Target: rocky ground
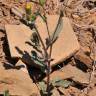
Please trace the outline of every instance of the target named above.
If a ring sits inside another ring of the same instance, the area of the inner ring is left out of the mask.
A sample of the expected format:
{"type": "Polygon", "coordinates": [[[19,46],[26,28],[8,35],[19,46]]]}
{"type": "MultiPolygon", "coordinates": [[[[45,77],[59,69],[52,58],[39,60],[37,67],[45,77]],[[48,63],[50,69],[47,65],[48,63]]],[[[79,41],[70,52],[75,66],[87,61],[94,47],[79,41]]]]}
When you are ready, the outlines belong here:
{"type": "MultiPolygon", "coordinates": [[[[61,1],[55,0],[47,0],[46,4],[44,5],[45,11],[48,14],[59,14],[59,10],[63,10],[65,16],[67,16],[71,21],[72,26],[77,37],[80,45],[80,50],[70,58],[66,61],[63,62],[68,66],[59,68],[56,66],[53,70],[55,71],[51,74],[51,78],[55,78],[53,77],[57,75],[61,76],[62,79],[67,79],[70,81],[74,82],[74,84],[66,88],[60,87],[62,86],[57,87],[57,85],[52,91],[53,95],[51,96],[96,96],[96,1],[94,0],[59,0],[61,1]],[[72,79],[71,79],[69,78],[73,76],[76,78],[72,79]],[[63,70],[65,72],[60,72],[61,69],[61,71],[63,70]],[[68,70],[70,71],[72,72],[68,72],[68,70]],[[71,67],[71,71],[70,69],[71,67]],[[85,81],[85,85],[84,83],[85,81]]],[[[16,6],[19,8],[24,8],[25,4],[25,0],[0,0],[0,61],[1,63],[0,64],[3,65],[4,63],[13,64],[14,64],[18,61],[11,58],[10,57],[5,30],[5,24],[21,24],[20,17],[19,17],[12,11],[12,7],[15,6],[16,6]]],[[[44,78],[45,82],[46,80],[45,75],[44,75],[41,76],[40,72],[36,69],[36,71],[31,73],[33,79],[36,81],[41,80],[44,78]]],[[[34,7],[33,9],[34,11],[40,7],[41,6],[32,6],[34,7]]],[[[0,74],[2,73],[2,68],[0,68],[0,74]]],[[[30,69],[28,70],[35,70],[35,69],[28,68],[30,69]]],[[[1,86],[0,89],[1,91],[3,87],[1,86]]],[[[26,94],[29,93],[28,89],[26,93],[26,94]]],[[[11,72],[12,75],[16,74],[11,72]]],[[[0,86],[2,83],[0,80],[0,82],[0,86]]],[[[16,96],[18,95],[19,96],[21,95],[15,94],[16,96]]],[[[34,96],[39,96],[37,95],[31,95],[34,96]]],[[[28,88],[31,89],[31,88],[32,87],[28,88]]],[[[12,91],[13,93],[15,92],[13,91],[12,91]]],[[[42,12],[42,7],[41,10],[42,12]]],[[[26,96],[28,95],[23,95],[26,96]]],[[[1,75],[0,76],[2,77],[3,78],[1,75]]]]}

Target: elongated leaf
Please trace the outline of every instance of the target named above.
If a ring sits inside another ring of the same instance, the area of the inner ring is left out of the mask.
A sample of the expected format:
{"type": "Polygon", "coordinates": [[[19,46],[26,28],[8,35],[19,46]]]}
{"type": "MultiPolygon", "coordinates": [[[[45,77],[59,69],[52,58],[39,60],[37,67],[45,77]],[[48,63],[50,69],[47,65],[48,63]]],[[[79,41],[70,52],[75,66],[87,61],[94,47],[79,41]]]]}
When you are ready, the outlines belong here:
{"type": "Polygon", "coordinates": [[[40,46],[40,41],[38,36],[36,32],[35,31],[36,30],[32,30],[35,32],[32,33],[31,38],[32,43],[36,44],[34,45],[36,46],[40,46]]]}
{"type": "Polygon", "coordinates": [[[46,40],[47,48],[51,45],[58,39],[59,35],[63,28],[63,22],[62,15],[60,15],[57,26],[56,27],[53,33],[50,38],[50,41],[48,37],[46,40]],[[48,43],[47,44],[47,42],[48,42],[48,43]]]}
{"type": "Polygon", "coordinates": [[[72,83],[72,82],[65,80],[60,80],[60,78],[56,78],[58,79],[55,79],[51,82],[54,87],[59,86],[57,87],[62,87],[66,88],[70,86],[72,83]]]}
{"type": "Polygon", "coordinates": [[[27,45],[31,46],[37,51],[40,53],[42,53],[42,51],[39,46],[35,46],[35,44],[31,42],[28,41],[24,43],[29,44],[27,45]]]}
{"type": "Polygon", "coordinates": [[[63,21],[61,16],[61,19],[58,23],[58,25],[55,31],[55,35],[54,32],[51,37],[52,42],[54,42],[54,39],[55,41],[57,37],[58,39],[59,34],[63,28],[63,21]],[[54,35],[54,36],[53,37],[53,35],[54,35]]]}

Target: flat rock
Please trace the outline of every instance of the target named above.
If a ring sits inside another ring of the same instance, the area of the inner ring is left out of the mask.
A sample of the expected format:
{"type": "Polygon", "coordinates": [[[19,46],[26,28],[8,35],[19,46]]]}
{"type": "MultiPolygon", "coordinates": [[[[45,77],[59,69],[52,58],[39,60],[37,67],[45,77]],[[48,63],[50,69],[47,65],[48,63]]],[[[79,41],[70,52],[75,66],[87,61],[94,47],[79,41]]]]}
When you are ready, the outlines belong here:
{"type": "MultiPolygon", "coordinates": [[[[74,66],[71,65],[71,64],[67,64],[69,65],[64,66],[61,70],[55,71],[54,72],[50,74],[50,79],[53,80],[57,78],[62,79],[60,80],[65,79],[71,78],[72,80],[81,84],[85,84],[85,85],[89,83],[88,79],[89,81],[88,77],[89,79],[89,74],[85,73],[79,69],[74,66]]],[[[46,81],[47,78],[43,79],[46,81]]]]}
{"type": "Polygon", "coordinates": [[[55,87],[52,91],[52,96],[60,96],[59,91],[58,92],[56,88],[55,87]]]}
{"type": "Polygon", "coordinates": [[[59,87],[58,90],[65,96],[70,96],[70,94],[65,88],[59,87]]]}
{"type": "MultiPolygon", "coordinates": [[[[75,34],[70,23],[70,20],[68,18],[64,17],[63,20],[63,26],[61,31],[59,35],[59,37],[56,41],[53,46],[52,53],[52,59],[55,59],[51,62],[51,66],[55,66],[57,64],[62,62],[66,59],[73,55],[78,49],[79,51],[79,44],[75,34]]],[[[23,56],[19,54],[16,49],[17,48],[21,49],[23,52],[24,50],[27,51],[29,54],[33,48],[28,45],[25,44],[25,42],[30,40],[30,37],[32,33],[32,30],[31,30],[27,27],[25,25],[21,24],[22,25],[5,25],[7,35],[10,51],[12,57],[19,57],[23,56]]],[[[38,29],[42,39],[43,39],[44,44],[46,43],[46,39],[48,36],[46,26],[43,20],[41,19],[43,18],[38,17],[36,21],[36,23],[37,29],[38,29]]],[[[56,25],[58,21],[59,16],[57,15],[49,15],[47,16],[48,20],[48,24],[50,33],[51,34],[54,32],[56,25]]]]}
{"type": "Polygon", "coordinates": [[[19,69],[20,70],[21,70],[26,73],[28,74],[28,72],[26,64],[24,63],[20,60],[16,63],[16,66],[15,67],[19,69]]]}
{"type": "Polygon", "coordinates": [[[96,87],[94,87],[94,89],[89,92],[88,96],[96,96],[96,87]]]}
{"type": "MultiPolygon", "coordinates": [[[[52,53],[52,59],[55,59],[51,62],[51,66],[53,66],[57,64],[62,62],[63,61],[67,58],[71,56],[78,50],[79,50],[80,47],[77,39],[75,34],[73,30],[69,19],[65,17],[63,17],[63,24],[61,32],[59,34],[58,38],[54,44],[53,46],[52,53]]],[[[44,40],[48,37],[47,30],[46,26],[43,20],[41,19],[43,18],[38,17],[36,21],[36,25],[38,30],[39,30],[40,33],[44,43],[47,42],[44,40]]],[[[51,35],[54,31],[58,22],[59,16],[57,15],[49,15],[48,17],[47,15],[47,20],[49,28],[50,33],[51,35]]]]}
{"type": "Polygon", "coordinates": [[[31,52],[32,48],[31,46],[25,44],[25,42],[30,40],[30,35],[31,37],[32,31],[30,30],[31,29],[26,26],[22,24],[18,25],[5,25],[7,37],[10,51],[11,57],[15,58],[18,57],[22,57],[22,54],[21,54],[16,50],[19,49],[24,52],[25,51],[27,51],[29,54],[31,52]]]}
{"type": "Polygon", "coordinates": [[[65,96],[73,96],[71,95],[75,96],[86,96],[84,95],[80,92],[80,90],[75,87],[70,86],[70,87],[66,89],[62,87],[59,87],[58,90],[65,96]],[[82,94],[83,95],[81,95],[81,94],[82,94]]]}
{"type": "Polygon", "coordinates": [[[76,60],[78,60],[84,64],[89,68],[92,68],[92,62],[93,62],[90,57],[85,54],[81,49],[80,51],[76,53],[74,57],[75,57],[76,60]]]}
{"type": "Polygon", "coordinates": [[[3,64],[0,64],[0,94],[2,94],[5,90],[9,90],[10,95],[14,95],[18,96],[16,95],[21,96],[32,96],[30,95],[36,96],[34,95],[39,96],[40,96],[40,95],[39,91],[37,87],[33,81],[31,80],[29,75],[20,70],[14,69],[9,69],[9,70],[4,68],[3,64]]]}

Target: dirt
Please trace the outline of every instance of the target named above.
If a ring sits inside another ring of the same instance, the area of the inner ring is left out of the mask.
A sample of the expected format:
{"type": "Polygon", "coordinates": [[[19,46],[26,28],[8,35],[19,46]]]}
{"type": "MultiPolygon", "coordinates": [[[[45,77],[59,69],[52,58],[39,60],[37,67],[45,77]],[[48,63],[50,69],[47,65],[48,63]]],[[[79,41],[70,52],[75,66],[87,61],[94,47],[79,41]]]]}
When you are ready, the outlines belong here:
{"type": "MultiPolygon", "coordinates": [[[[72,24],[75,33],[78,39],[80,46],[80,53],[74,54],[75,55],[64,62],[66,66],[67,65],[70,64],[71,61],[72,66],[76,66],[75,67],[80,69],[80,71],[82,71],[90,75],[91,73],[92,77],[91,80],[90,80],[90,76],[89,79],[87,79],[91,81],[85,88],[85,85],[83,88],[75,82],[77,85],[69,87],[66,89],[58,88],[54,88],[53,92],[55,92],[55,91],[62,96],[96,96],[96,66],[94,66],[92,65],[94,64],[96,65],[96,1],[94,0],[60,0],[60,2],[57,1],[59,0],[47,0],[47,2],[44,6],[45,10],[46,10],[45,12],[49,14],[57,14],[61,11],[59,10],[62,9],[64,13],[64,15],[68,17],[71,21],[71,26],[72,24]],[[81,52],[82,50],[82,54],[81,52]]],[[[11,11],[12,6],[17,6],[18,8],[22,8],[24,9],[25,4],[25,0],[20,0],[20,2],[17,1],[19,0],[0,0],[0,64],[2,65],[7,62],[8,63],[14,64],[18,61],[11,58],[7,41],[5,29],[5,24],[19,24],[21,23],[20,18],[13,13],[11,11]]],[[[40,6],[36,6],[35,5],[34,10],[40,8],[40,6]]],[[[53,69],[54,72],[60,68],[57,67],[53,69]]],[[[0,80],[1,79],[4,77],[2,77],[0,76],[0,80]]],[[[1,76],[1,71],[0,69],[0,74],[1,76]]],[[[10,81],[9,83],[12,81],[10,80],[8,81],[10,81]]],[[[62,66],[59,67],[62,68],[62,66]]],[[[12,77],[12,75],[9,76],[12,77]]],[[[13,88],[12,86],[11,90],[13,88]]],[[[14,90],[13,90],[13,91],[17,92],[14,90]]],[[[41,10],[42,12],[42,7],[41,10]]],[[[36,71],[33,73],[34,74],[36,71]]],[[[26,91],[25,88],[24,90],[26,91]]],[[[54,96],[57,94],[53,95],[54,96]]],[[[41,77],[43,77],[42,75],[41,77]]],[[[1,88],[0,90],[2,90],[1,88]]],[[[10,72],[9,73],[10,75],[10,72]]],[[[45,78],[45,75],[44,76],[45,78]]]]}

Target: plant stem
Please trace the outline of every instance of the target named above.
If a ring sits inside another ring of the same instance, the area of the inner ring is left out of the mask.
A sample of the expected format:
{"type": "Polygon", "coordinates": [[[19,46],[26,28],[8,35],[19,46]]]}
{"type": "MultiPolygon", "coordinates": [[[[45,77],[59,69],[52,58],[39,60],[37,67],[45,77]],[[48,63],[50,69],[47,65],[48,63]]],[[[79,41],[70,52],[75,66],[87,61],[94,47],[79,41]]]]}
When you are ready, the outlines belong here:
{"type": "MultiPolygon", "coordinates": [[[[58,23],[53,34],[52,40],[50,41],[53,41],[57,30],[60,22],[62,19],[62,14],[60,14],[58,21],[58,23]]],[[[52,52],[53,42],[50,46],[50,51],[49,56],[51,57],[52,52]]]]}
{"type": "Polygon", "coordinates": [[[37,27],[36,29],[36,25],[34,25],[34,27],[36,31],[41,43],[45,54],[45,58],[48,58],[48,54],[46,48],[42,39],[39,33],[37,27]]]}
{"type": "MultiPolygon", "coordinates": [[[[47,92],[48,92],[47,96],[50,96],[50,69],[51,71],[50,60],[48,60],[52,58],[51,57],[50,58],[48,54],[47,63],[47,92]]],[[[45,22],[47,28],[48,36],[49,40],[51,40],[50,33],[47,20],[45,22]]],[[[47,49],[46,48],[46,50],[47,50],[47,49]]]]}
{"type": "Polygon", "coordinates": [[[51,69],[50,65],[50,61],[48,59],[47,64],[47,69],[48,67],[47,72],[47,92],[48,92],[47,96],[50,96],[50,69],[51,69]]]}
{"type": "MultiPolygon", "coordinates": [[[[48,92],[47,96],[50,96],[50,72],[51,68],[50,63],[51,62],[48,58],[47,64],[48,63],[47,69],[48,67],[47,74],[47,92],[48,92]]],[[[55,36],[56,31],[58,27],[61,20],[61,13],[58,21],[58,23],[55,30],[53,34],[53,37],[51,41],[53,41],[53,40],[55,36]]],[[[52,50],[53,44],[50,45],[50,50],[49,57],[51,60],[52,50]]],[[[47,21],[46,20],[46,25],[49,38],[50,39],[51,39],[50,36],[48,25],[47,21]]]]}

